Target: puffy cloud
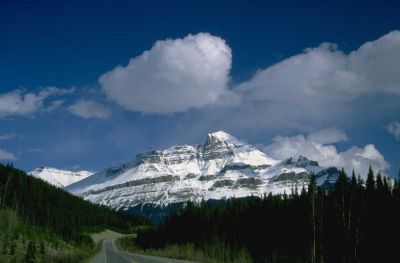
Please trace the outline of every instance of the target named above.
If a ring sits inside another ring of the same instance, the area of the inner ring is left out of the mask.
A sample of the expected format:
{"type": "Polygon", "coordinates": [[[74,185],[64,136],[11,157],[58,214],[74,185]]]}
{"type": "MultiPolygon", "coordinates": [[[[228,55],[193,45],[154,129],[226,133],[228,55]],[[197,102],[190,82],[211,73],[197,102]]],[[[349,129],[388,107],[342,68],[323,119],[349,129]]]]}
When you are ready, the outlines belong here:
{"type": "Polygon", "coordinates": [[[328,128],[330,129],[326,129],[315,132],[308,135],[307,139],[314,142],[322,144],[330,144],[340,142],[347,141],[347,136],[344,132],[334,128],[328,128]]]}
{"type": "Polygon", "coordinates": [[[323,43],[319,46],[306,49],[301,53],[266,68],[258,70],[249,80],[235,85],[231,89],[227,89],[231,64],[231,50],[221,38],[205,33],[190,35],[181,39],[159,41],[149,50],[129,61],[128,65],[117,67],[99,78],[99,82],[104,92],[108,97],[129,110],[152,113],[168,113],[181,112],[191,108],[202,108],[196,122],[205,129],[226,129],[239,133],[251,130],[281,132],[285,129],[308,132],[334,124],[343,128],[357,122],[368,121],[361,115],[369,115],[369,121],[382,120],[382,116],[392,116],[400,110],[400,104],[395,103],[396,99],[400,99],[400,55],[400,31],[393,31],[376,40],[364,44],[350,53],[342,52],[334,43],[323,43]]]}
{"type": "Polygon", "coordinates": [[[29,93],[23,94],[21,90],[16,90],[2,95],[0,95],[0,116],[5,117],[3,116],[22,115],[27,115],[32,113],[38,110],[42,105],[43,97],[33,93],[29,93]]]}
{"type": "Polygon", "coordinates": [[[151,49],[130,60],[127,66],[119,66],[101,76],[99,82],[107,97],[129,110],[150,113],[156,113],[165,114],[185,111],[191,108],[201,108],[217,101],[223,94],[227,93],[227,85],[229,81],[229,73],[231,66],[231,49],[223,39],[206,33],[201,33],[194,35],[189,35],[181,39],[157,41],[151,49]]]}
{"type": "Polygon", "coordinates": [[[396,30],[389,33],[374,41],[368,42],[362,45],[358,50],[351,52],[348,57],[349,65],[349,69],[361,79],[370,90],[377,92],[386,92],[400,95],[400,31],[396,30]]]}
{"type": "Polygon", "coordinates": [[[111,111],[109,109],[102,105],[94,101],[92,101],[80,100],[74,104],[69,107],[68,110],[73,114],[82,118],[88,119],[91,118],[107,118],[111,115],[111,111]]]}
{"type": "Polygon", "coordinates": [[[376,170],[385,171],[389,166],[381,153],[377,150],[373,144],[368,144],[361,148],[354,146],[345,151],[339,152],[335,146],[330,144],[328,144],[346,140],[347,136],[340,131],[332,132],[333,130],[330,132],[325,131],[309,134],[308,136],[300,135],[289,137],[278,136],[274,138],[272,143],[265,148],[265,152],[275,159],[285,159],[291,157],[297,158],[300,155],[306,156],[307,158],[318,161],[322,167],[327,167],[334,166],[339,168],[343,167],[349,174],[354,169],[358,173],[365,178],[370,165],[376,170]],[[322,134],[327,134],[327,140],[322,139],[322,134]],[[332,136],[335,132],[337,136],[332,136]]]}
{"type": "Polygon", "coordinates": [[[387,131],[391,134],[397,139],[395,140],[399,140],[400,142],[400,122],[393,122],[389,124],[386,127],[387,131]]]}
{"type": "Polygon", "coordinates": [[[313,98],[329,100],[340,92],[343,96],[337,97],[341,100],[349,100],[360,90],[362,86],[358,77],[352,72],[348,70],[346,55],[337,49],[335,44],[327,43],[323,43],[319,47],[306,49],[304,53],[287,59],[266,69],[260,71],[255,74],[252,79],[239,85],[237,91],[249,100],[260,101],[273,101],[277,100],[292,103],[303,103],[305,98],[313,99],[313,98]]]}
{"type": "Polygon", "coordinates": [[[23,90],[19,89],[6,93],[0,95],[0,117],[15,116],[26,116],[38,111],[42,109],[44,102],[49,96],[58,95],[63,95],[68,94],[74,92],[74,89],[62,89],[55,87],[46,87],[37,93],[31,92],[24,92],[23,90]]]}
{"type": "Polygon", "coordinates": [[[259,70],[251,79],[237,85],[232,91],[241,96],[241,104],[234,110],[226,113],[238,118],[230,118],[225,116],[226,121],[233,125],[240,120],[236,125],[248,128],[286,128],[289,122],[294,129],[309,131],[316,128],[332,125],[332,122],[343,124],[350,123],[359,118],[360,114],[383,117],[379,112],[392,114],[400,109],[400,104],[388,106],[387,100],[400,99],[400,44],[400,31],[393,31],[374,41],[368,42],[348,54],[340,51],[336,45],[331,43],[324,43],[315,48],[308,48],[302,53],[288,58],[267,68],[259,70]],[[375,107],[366,106],[371,104],[375,107]]]}
{"type": "Polygon", "coordinates": [[[0,160],[15,160],[17,159],[16,156],[12,153],[6,150],[2,149],[0,149],[0,160]]]}

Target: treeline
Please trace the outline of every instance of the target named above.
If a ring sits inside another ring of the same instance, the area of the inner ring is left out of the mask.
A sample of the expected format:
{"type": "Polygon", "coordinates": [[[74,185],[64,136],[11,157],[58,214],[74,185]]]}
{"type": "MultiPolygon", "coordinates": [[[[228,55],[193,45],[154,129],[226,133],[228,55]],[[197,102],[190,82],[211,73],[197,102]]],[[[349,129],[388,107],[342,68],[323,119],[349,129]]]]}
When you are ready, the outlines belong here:
{"type": "Polygon", "coordinates": [[[330,190],[317,187],[315,176],[311,176],[307,190],[303,188],[298,194],[295,189],[288,195],[269,195],[262,198],[250,197],[243,199],[231,199],[217,205],[207,202],[199,204],[188,203],[185,209],[172,214],[161,226],[139,234],[135,244],[144,249],[161,249],[167,246],[175,245],[194,244],[198,249],[206,250],[216,256],[216,262],[232,262],[244,249],[248,252],[253,262],[359,262],[399,262],[398,245],[400,214],[400,181],[393,182],[379,173],[375,176],[370,168],[366,182],[353,173],[350,179],[342,169],[337,182],[330,190]]]}
{"type": "Polygon", "coordinates": [[[79,243],[87,241],[81,233],[108,228],[115,229],[126,230],[135,225],[147,223],[145,220],[138,217],[114,211],[110,209],[93,204],[70,194],[41,180],[28,175],[24,171],[14,168],[11,164],[6,165],[0,164],[0,210],[8,209],[15,212],[19,218],[27,225],[34,226],[58,235],[67,241],[72,240],[79,243]]]}

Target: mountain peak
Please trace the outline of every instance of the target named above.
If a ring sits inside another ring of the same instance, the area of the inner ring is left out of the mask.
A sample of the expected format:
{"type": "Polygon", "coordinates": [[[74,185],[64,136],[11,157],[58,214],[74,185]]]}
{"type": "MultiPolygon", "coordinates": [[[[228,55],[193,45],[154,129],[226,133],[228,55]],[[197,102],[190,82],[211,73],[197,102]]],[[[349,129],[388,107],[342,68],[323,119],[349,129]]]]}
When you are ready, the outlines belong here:
{"type": "Polygon", "coordinates": [[[297,161],[292,157],[291,157],[287,159],[282,162],[285,165],[294,165],[294,166],[306,168],[307,167],[319,167],[319,163],[316,161],[311,160],[306,157],[302,155],[299,155],[297,161]]]}
{"type": "Polygon", "coordinates": [[[306,166],[319,166],[319,163],[316,161],[311,160],[308,158],[302,155],[299,155],[297,163],[301,166],[305,167],[306,166]]]}
{"type": "MultiPolygon", "coordinates": [[[[285,161],[279,161],[270,157],[252,145],[241,141],[222,130],[207,134],[207,139],[204,144],[188,145],[176,145],[164,150],[158,150],[138,155],[135,161],[119,165],[105,170],[71,185],[66,188],[70,192],[81,196],[88,200],[117,209],[127,209],[141,204],[150,203],[158,205],[166,205],[190,200],[195,201],[236,197],[242,197],[254,195],[262,195],[269,192],[276,193],[288,192],[295,182],[307,186],[310,172],[316,174],[322,170],[318,163],[303,156],[297,156],[297,159],[291,158],[285,161]]],[[[329,179],[326,174],[321,174],[322,178],[317,183],[322,184],[329,179]]]]}
{"type": "Polygon", "coordinates": [[[212,140],[216,140],[222,142],[239,142],[239,140],[235,137],[223,131],[215,131],[217,132],[210,133],[208,134],[207,139],[208,141],[212,140]]]}

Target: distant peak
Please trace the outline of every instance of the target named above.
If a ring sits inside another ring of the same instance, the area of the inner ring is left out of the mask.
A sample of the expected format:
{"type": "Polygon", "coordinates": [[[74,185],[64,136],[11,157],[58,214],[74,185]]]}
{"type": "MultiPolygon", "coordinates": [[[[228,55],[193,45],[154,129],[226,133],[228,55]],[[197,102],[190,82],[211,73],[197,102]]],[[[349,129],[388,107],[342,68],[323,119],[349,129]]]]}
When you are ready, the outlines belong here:
{"type": "Polygon", "coordinates": [[[282,162],[285,165],[293,165],[297,167],[302,167],[304,168],[310,166],[314,166],[318,167],[319,165],[320,164],[316,161],[311,160],[308,158],[302,155],[299,155],[297,159],[297,161],[292,157],[291,157],[287,159],[282,162]]]}
{"type": "Polygon", "coordinates": [[[315,166],[319,166],[319,163],[316,161],[310,159],[302,155],[299,155],[298,160],[297,162],[305,165],[315,166]]]}
{"type": "Polygon", "coordinates": [[[311,160],[306,157],[302,155],[299,155],[298,158],[298,162],[307,162],[311,160]]]}
{"type": "Polygon", "coordinates": [[[211,133],[208,134],[208,138],[213,138],[217,139],[221,141],[225,141],[233,139],[238,140],[235,137],[223,131],[219,131],[211,133]]]}

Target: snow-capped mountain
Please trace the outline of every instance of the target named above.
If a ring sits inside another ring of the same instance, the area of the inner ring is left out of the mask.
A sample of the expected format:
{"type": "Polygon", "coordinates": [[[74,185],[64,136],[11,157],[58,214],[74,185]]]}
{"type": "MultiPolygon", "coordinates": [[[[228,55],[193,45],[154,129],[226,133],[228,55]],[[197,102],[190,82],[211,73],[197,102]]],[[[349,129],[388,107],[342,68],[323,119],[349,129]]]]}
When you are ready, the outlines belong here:
{"type": "Polygon", "coordinates": [[[320,167],[318,163],[301,156],[296,160],[292,158],[282,161],[272,159],[255,147],[245,143],[224,132],[220,131],[208,135],[205,144],[173,146],[165,150],[159,150],[137,155],[135,160],[125,164],[107,169],[71,185],[66,188],[70,192],[98,204],[106,205],[118,209],[128,209],[137,205],[148,203],[162,206],[189,200],[196,201],[234,197],[259,196],[268,193],[289,193],[296,186],[300,189],[303,185],[307,185],[311,172],[317,174],[319,184],[323,185],[333,178],[337,177],[337,169],[326,170],[320,167]]]}
{"type": "Polygon", "coordinates": [[[86,178],[93,174],[93,172],[89,171],[72,171],[62,170],[54,168],[48,167],[40,167],[28,173],[29,174],[33,176],[41,179],[48,182],[49,183],[58,187],[62,187],[62,188],[86,178]]]}

